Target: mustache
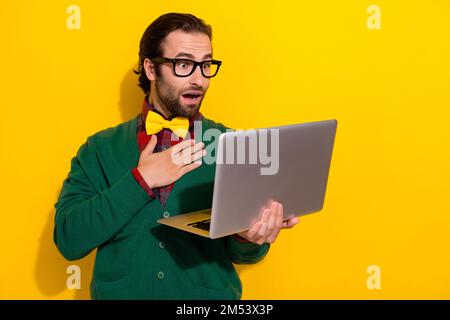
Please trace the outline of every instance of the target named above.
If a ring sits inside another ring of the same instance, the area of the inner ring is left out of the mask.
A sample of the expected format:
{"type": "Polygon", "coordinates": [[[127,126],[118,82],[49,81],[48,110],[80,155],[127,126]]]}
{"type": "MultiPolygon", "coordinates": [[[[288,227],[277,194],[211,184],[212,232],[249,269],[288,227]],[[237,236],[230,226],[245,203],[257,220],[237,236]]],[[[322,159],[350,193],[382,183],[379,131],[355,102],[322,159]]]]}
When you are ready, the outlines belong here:
{"type": "Polygon", "coordinates": [[[201,87],[189,87],[185,89],[181,92],[193,91],[197,91],[201,93],[202,94],[204,94],[206,91],[201,87]]]}

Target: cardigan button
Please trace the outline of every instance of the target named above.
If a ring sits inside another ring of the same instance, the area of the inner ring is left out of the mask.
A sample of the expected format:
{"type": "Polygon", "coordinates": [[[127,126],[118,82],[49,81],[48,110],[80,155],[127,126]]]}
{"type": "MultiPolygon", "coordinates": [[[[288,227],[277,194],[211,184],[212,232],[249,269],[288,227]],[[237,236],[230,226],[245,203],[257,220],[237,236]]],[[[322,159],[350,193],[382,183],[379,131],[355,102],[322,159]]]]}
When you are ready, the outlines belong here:
{"type": "Polygon", "coordinates": [[[162,280],[163,279],[165,275],[164,272],[160,271],[161,272],[158,272],[157,276],[159,280],[160,278],[162,280]]]}
{"type": "Polygon", "coordinates": [[[170,215],[171,214],[167,211],[164,211],[163,216],[164,218],[168,218],[170,215]]]}
{"type": "Polygon", "coordinates": [[[161,249],[164,249],[165,247],[165,243],[161,241],[160,240],[159,244],[158,244],[161,249]]]}

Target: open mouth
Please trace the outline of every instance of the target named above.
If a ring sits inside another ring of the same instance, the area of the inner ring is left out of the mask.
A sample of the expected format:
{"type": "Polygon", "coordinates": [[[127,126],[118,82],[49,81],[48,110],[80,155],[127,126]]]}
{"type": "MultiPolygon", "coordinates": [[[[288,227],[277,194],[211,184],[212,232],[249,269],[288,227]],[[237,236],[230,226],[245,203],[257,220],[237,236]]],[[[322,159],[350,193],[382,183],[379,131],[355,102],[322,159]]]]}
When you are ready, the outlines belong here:
{"type": "Polygon", "coordinates": [[[202,96],[203,95],[197,94],[183,94],[182,96],[186,101],[191,102],[196,102],[200,101],[200,100],[202,96]]]}

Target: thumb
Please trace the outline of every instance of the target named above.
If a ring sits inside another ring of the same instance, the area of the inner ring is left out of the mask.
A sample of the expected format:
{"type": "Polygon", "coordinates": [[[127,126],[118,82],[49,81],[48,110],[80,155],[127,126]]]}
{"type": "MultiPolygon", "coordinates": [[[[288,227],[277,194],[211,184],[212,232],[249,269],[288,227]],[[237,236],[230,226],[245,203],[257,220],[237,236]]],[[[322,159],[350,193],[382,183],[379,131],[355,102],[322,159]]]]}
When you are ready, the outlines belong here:
{"type": "Polygon", "coordinates": [[[156,135],[152,135],[148,143],[143,151],[144,153],[145,151],[146,154],[153,153],[155,147],[157,143],[157,139],[156,135]]]}

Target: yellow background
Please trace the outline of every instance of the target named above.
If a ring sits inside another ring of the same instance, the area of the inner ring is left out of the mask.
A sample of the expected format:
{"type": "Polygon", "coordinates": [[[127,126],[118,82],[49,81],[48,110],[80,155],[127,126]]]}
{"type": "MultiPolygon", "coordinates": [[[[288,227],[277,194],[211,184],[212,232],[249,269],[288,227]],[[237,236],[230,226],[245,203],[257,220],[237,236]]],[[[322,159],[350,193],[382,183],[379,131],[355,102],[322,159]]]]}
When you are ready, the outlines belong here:
{"type": "Polygon", "coordinates": [[[199,1],[12,1],[0,0],[0,108],[1,225],[0,240],[0,298],[57,299],[88,298],[94,254],[76,262],[64,261],[52,243],[54,205],[70,166],[70,160],[88,135],[130,119],[139,112],[143,96],[132,71],[137,61],[139,40],[146,27],[161,14],[168,12],[191,12],[213,26],[214,57],[224,61],[219,75],[212,80],[209,92],[202,105],[202,112],[208,117],[235,128],[261,127],[336,118],[339,122],[324,208],[322,212],[304,217],[296,228],[282,232],[265,260],[258,264],[238,268],[244,286],[243,299],[332,299],[450,298],[450,168],[450,82],[449,57],[450,5],[447,0],[419,1],[199,1]],[[82,290],[66,290],[66,267],[78,264],[82,272],[82,290]],[[81,10],[81,30],[69,30],[66,25],[68,5],[77,4],[81,10]],[[365,24],[368,18],[367,7],[373,3],[381,8],[381,30],[369,30],[365,24]],[[366,284],[370,264],[381,268],[381,290],[369,290],[366,284]]]}

